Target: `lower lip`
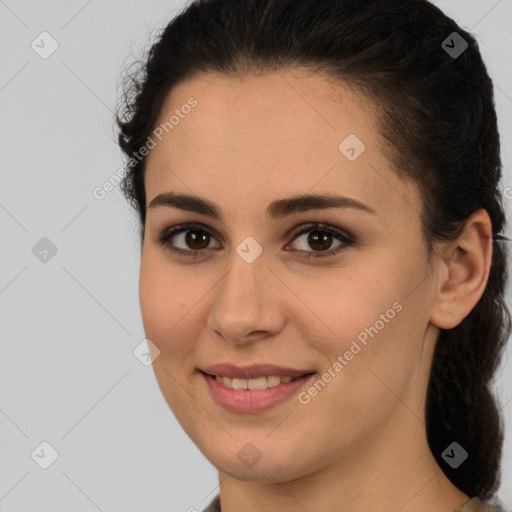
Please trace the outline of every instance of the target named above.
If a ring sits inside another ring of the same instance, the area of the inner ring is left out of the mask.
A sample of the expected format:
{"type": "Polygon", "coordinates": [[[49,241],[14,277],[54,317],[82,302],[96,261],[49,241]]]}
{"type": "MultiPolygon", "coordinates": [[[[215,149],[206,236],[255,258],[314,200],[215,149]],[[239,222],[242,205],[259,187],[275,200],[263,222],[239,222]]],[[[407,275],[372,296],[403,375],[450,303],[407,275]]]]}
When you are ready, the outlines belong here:
{"type": "Polygon", "coordinates": [[[289,382],[280,384],[263,390],[237,390],[225,387],[209,374],[201,373],[214,399],[223,407],[233,412],[249,413],[260,412],[271,408],[283,402],[298,391],[304,384],[312,378],[316,374],[309,374],[289,382]]]}

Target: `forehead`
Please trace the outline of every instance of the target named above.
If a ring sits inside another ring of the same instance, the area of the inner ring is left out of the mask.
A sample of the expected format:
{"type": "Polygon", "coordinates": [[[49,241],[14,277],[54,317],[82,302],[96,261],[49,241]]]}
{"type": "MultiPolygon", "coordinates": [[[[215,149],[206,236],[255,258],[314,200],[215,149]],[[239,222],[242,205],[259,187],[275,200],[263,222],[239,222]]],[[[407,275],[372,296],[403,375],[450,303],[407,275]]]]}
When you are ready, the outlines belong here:
{"type": "Polygon", "coordinates": [[[382,142],[377,133],[371,105],[346,84],[335,82],[324,75],[299,70],[229,76],[221,74],[199,74],[173,88],[163,104],[156,126],[164,126],[174,116],[172,128],[165,130],[147,157],[146,189],[148,201],[166,188],[213,198],[215,202],[236,201],[232,196],[219,197],[219,193],[236,192],[244,206],[262,201],[267,204],[273,199],[301,193],[334,190],[369,203],[386,202],[388,207],[404,201],[397,196],[415,194],[408,184],[397,178],[380,149],[382,142]],[[344,151],[355,143],[360,154],[355,160],[348,159],[344,151]],[[188,109],[191,97],[196,105],[188,109]]]}
{"type": "Polygon", "coordinates": [[[192,96],[198,104],[172,128],[172,138],[176,145],[186,140],[188,149],[210,157],[229,156],[229,149],[237,153],[275,157],[276,149],[287,159],[293,159],[295,154],[303,160],[304,154],[315,156],[319,154],[337,155],[339,138],[350,133],[357,133],[361,138],[366,137],[374,123],[368,105],[346,85],[341,83],[335,84],[324,75],[297,69],[293,70],[227,76],[223,74],[200,74],[174,87],[167,96],[160,113],[157,125],[163,124],[182,108],[192,96]]]}

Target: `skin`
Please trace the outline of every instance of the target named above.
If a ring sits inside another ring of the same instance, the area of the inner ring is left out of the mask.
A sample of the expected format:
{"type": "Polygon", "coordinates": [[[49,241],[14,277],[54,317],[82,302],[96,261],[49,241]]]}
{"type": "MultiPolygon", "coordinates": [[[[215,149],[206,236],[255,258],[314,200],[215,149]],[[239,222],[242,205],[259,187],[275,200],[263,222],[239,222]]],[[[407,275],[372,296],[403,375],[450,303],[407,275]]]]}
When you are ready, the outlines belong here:
{"type": "Polygon", "coordinates": [[[147,206],[157,194],[171,191],[197,195],[217,204],[223,214],[223,221],[165,206],[148,208],[140,271],[140,302],[145,334],[161,351],[152,364],[162,393],[185,432],[219,471],[222,512],[291,512],[350,511],[451,512],[470,498],[447,480],[427,446],[424,407],[432,354],[440,330],[455,327],[479,301],[487,282],[492,254],[491,223],[485,210],[475,212],[458,241],[440,244],[430,267],[420,229],[421,196],[416,184],[399,179],[385,157],[370,106],[345,85],[335,84],[323,75],[292,69],[234,76],[202,73],[176,86],[167,97],[157,123],[164,122],[192,96],[199,102],[148,154],[145,181],[147,206]],[[373,325],[396,301],[403,307],[306,406],[294,397],[264,412],[249,414],[229,412],[215,402],[197,368],[228,361],[239,365],[267,362],[323,374],[349,348],[360,332],[373,325]],[[297,213],[275,221],[265,216],[269,202],[303,193],[334,193],[361,201],[375,210],[376,215],[353,209],[334,208],[297,213]],[[290,229],[311,222],[323,222],[352,234],[357,243],[349,247],[333,236],[328,249],[342,248],[336,255],[310,260],[301,256],[323,250],[308,243],[308,234],[287,236],[290,229]],[[200,222],[214,233],[203,245],[187,245],[183,232],[170,240],[179,248],[192,251],[204,246],[202,257],[190,258],[174,254],[155,240],[166,228],[188,222],[200,222]],[[367,149],[352,163],[337,148],[348,134],[356,134],[367,149]],[[265,249],[250,265],[236,253],[237,246],[250,235],[265,249]],[[250,441],[262,455],[259,461],[249,468],[236,455],[250,441]]]}

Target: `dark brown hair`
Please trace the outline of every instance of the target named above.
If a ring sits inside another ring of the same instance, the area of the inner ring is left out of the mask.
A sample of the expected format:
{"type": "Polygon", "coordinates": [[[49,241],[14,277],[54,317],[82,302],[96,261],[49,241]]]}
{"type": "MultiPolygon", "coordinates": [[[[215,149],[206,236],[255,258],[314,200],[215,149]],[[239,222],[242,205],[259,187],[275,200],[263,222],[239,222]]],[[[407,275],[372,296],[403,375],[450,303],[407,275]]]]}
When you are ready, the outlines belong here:
{"type": "Polygon", "coordinates": [[[386,150],[398,176],[416,181],[423,195],[422,228],[430,256],[436,241],[457,239],[472,212],[484,208],[492,219],[493,255],[489,278],[483,296],[464,320],[453,329],[441,330],[433,359],[426,403],[426,425],[429,447],[446,476],[467,495],[488,499],[498,490],[503,439],[503,421],[491,387],[511,328],[511,318],[504,299],[507,275],[506,238],[501,235],[506,224],[499,184],[501,176],[500,145],[492,84],[474,37],[426,0],[231,0],[194,1],[167,25],[136,71],[128,73],[117,117],[120,146],[128,159],[127,174],[122,183],[123,193],[139,215],[143,240],[146,208],[144,181],[145,158],[134,158],[151,134],[167,93],[178,83],[201,71],[235,73],[296,67],[324,73],[351,86],[378,107],[378,133],[387,141],[386,150]],[[470,456],[456,469],[452,469],[440,455],[455,440],[470,456]],[[454,31],[469,45],[459,56],[449,54],[444,43],[455,47],[454,31]]]}

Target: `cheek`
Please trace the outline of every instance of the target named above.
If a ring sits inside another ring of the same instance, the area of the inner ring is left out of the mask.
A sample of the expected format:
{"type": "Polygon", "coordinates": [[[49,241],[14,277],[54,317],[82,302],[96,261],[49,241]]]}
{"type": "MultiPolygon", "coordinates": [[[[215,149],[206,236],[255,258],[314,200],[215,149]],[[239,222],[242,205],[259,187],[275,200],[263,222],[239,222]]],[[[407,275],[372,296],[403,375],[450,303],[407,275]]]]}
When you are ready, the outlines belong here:
{"type": "MultiPolygon", "coordinates": [[[[389,390],[380,382],[379,377],[398,392],[403,391],[418,359],[424,319],[419,317],[418,305],[412,300],[410,278],[414,273],[413,269],[407,269],[405,262],[399,264],[397,258],[387,258],[382,254],[378,266],[361,262],[360,271],[353,266],[350,273],[342,272],[326,281],[316,281],[319,286],[308,288],[317,292],[303,296],[303,300],[317,316],[308,311],[307,315],[299,315],[297,310],[293,317],[302,319],[301,329],[305,334],[305,338],[313,350],[322,356],[321,371],[330,373],[325,377],[336,383],[329,385],[331,392],[357,389],[359,394],[376,407],[390,394],[389,390]]],[[[353,396],[340,399],[349,401],[344,405],[358,409],[358,401],[353,396]]]]}
{"type": "Polygon", "coordinates": [[[424,307],[421,290],[417,290],[418,297],[411,295],[411,288],[406,279],[400,282],[392,277],[367,274],[357,276],[342,289],[330,292],[327,310],[322,311],[322,319],[332,331],[329,336],[314,339],[312,326],[307,337],[312,340],[311,346],[324,356],[321,370],[326,384],[324,393],[322,385],[318,386],[319,392],[307,390],[310,395],[320,394],[326,399],[317,401],[316,407],[335,402],[339,405],[339,414],[335,415],[337,421],[342,421],[345,414],[357,419],[354,436],[360,424],[372,423],[371,415],[381,418],[402,402],[397,397],[405,396],[418,375],[421,349],[426,320],[422,314],[424,307]]]}
{"type": "Polygon", "coordinates": [[[143,254],[140,270],[139,281],[139,299],[141,312],[146,334],[149,338],[149,334],[159,330],[159,325],[163,319],[163,309],[167,307],[164,303],[166,286],[158,276],[160,274],[158,266],[152,264],[151,259],[143,254]]]}
{"type": "Polygon", "coordinates": [[[141,313],[146,336],[150,339],[162,350],[167,339],[176,337],[176,332],[180,325],[180,321],[186,314],[186,298],[188,287],[178,281],[170,271],[169,265],[162,262],[162,258],[148,252],[142,255],[139,280],[139,297],[141,313]]]}
{"type": "MultiPolygon", "coordinates": [[[[360,339],[364,342],[364,332],[376,323],[379,331],[386,327],[395,317],[400,306],[392,306],[400,301],[401,291],[397,285],[382,277],[382,269],[361,263],[358,268],[352,267],[347,271],[332,272],[328,275],[317,277],[313,282],[297,284],[296,288],[302,291],[296,295],[294,318],[302,322],[302,328],[307,330],[309,336],[325,340],[326,346],[333,344],[334,348],[343,349],[361,333],[360,339]]],[[[387,268],[388,276],[394,272],[392,268],[387,268]]]]}

